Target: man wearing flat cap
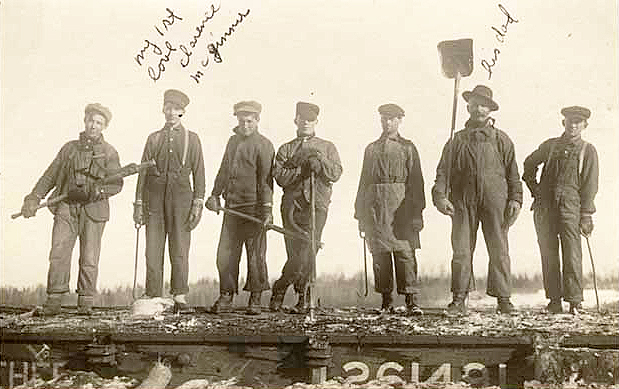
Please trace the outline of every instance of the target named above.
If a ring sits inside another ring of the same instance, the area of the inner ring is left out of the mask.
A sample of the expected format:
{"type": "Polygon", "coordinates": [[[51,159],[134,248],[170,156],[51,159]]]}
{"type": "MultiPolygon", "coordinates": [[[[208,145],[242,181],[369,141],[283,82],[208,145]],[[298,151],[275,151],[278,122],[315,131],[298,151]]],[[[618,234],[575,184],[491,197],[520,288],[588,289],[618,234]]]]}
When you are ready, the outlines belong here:
{"type": "Polygon", "coordinates": [[[511,290],[511,274],[508,244],[508,229],[516,220],[522,205],[522,188],[513,143],[507,134],[495,126],[495,120],[488,115],[500,108],[494,100],[491,89],[483,85],[478,85],[472,90],[463,93],[470,116],[463,130],[456,132],[451,140],[445,145],[437,170],[435,184],[432,190],[433,202],[440,212],[453,218],[451,238],[453,253],[451,268],[453,301],[448,305],[446,313],[450,315],[461,315],[466,313],[466,299],[473,279],[472,264],[478,229],[481,222],[489,258],[486,294],[498,299],[497,313],[510,313],[515,310],[510,300],[511,290]]]}
{"type": "Polygon", "coordinates": [[[598,157],[595,147],[581,138],[581,133],[587,126],[591,112],[586,108],[578,106],[562,108],[564,133],[559,137],[551,138],[542,143],[538,148],[525,159],[523,179],[531,192],[534,201],[531,208],[534,214],[534,221],[541,255],[543,279],[546,296],[550,301],[547,307],[548,313],[562,313],[562,299],[568,302],[570,312],[576,314],[582,309],[583,294],[582,275],[582,251],[580,234],[589,237],[593,229],[592,215],[595,211],[594,199],[598,189],[598,157]],[[540,180],[537,182],[537,170],[543,164],[540,180]],[[562,261],[559,252],[559,241],[561,245],[562,261]]]}
{"type": "Polygon", "coordinates": [[[190,311],[186,298],[188,291],[188,262],[191,232],[198,224],[201,218],[205,188],[205,171],[201,143],[197,134],[185,128],[180,121],[190,100],[182,91],[171,89],[164,92],[163,111],[165,122],[163,128],[150,134],[147,139],[142,156],[142,162],[154,160],[156,165],[140,172],[137,183],[134,207],[134,222],[138,225],[146,224],[146,283],[145,298],[159,297],[163,296],[164,248],[167,235],[171,270],[170,292],[173,296],[176,311],[190,311]]]}
{"type": "Polygon", "coordinates": [[[102,132],[109,125],[112,115],[109,109],[97,103],[86,105],[84,121],[85,130],[79,134],[79,138],[65,144],[29,194],[25,197],[22,209],[23,216],[27,218],[35,215],[40,201],[54,188],[51,198],[66,195],[66,199],[49,207],[54,216],[47,285],[47,300],[42,311],[46,315],[54,315],[60,313],[63,294],[69,292],[72,253],[77,237],[80,241],[79,269],[77,285],[78,301],[78,313],[90,315],[95,295],[102,238],[104,227],[110,216],[108,198],[120,192],[123,185],[122,178],[104,185],[100,184],[100,180],[121,168],[118,154],[114,147],[104,140],[102,132]]]}
{"type": "MultiPolygon", "coordinates": [[[[210,196],[205,205],[209,210],[220,213],[220,196],[224,198],[226,208],[257,218],[267,223],[272,223],[273,180],[271,170],[275,152],[271,141],[258,131],[261,111],[261,105],[255,101],[243,101],[234,105],[233,111],[239,124],[231,130],[235,133],[230,137],[210,196]]],[[[260,314],[262,292],[270,289],[266,261],[266,231],[262,225],[239,216],[226,213],[223,217],[222,227],[217,253],[217,265],[220,282],[220,296],[211,309],[213,313],[225,312],[231,310],[234,295],[238,293],[239,266],[243,245],[247,254],[247,276],[244,289],[250,293],[246,314],[260,314]]]]}
{"type": "Polygon", "coordinates": [[[398,132],[404,116],[404,110],[395,104],[383,104],[378,109],[381,119],[382,133],[379,139],[366,146],[355,206],[355,217],[358,221],[360,235],[366,238],[372,254],[375,284],[375,290],[382,295],[382,309],[387,310],[392,309],[393,275],[394,264],[398,294],[404,295],[408,314],[418,315],[423,313],[418,301],[417,263],[414,250],[420,248],[419,232],[423,227],[422,211],[425,207],[424,185],[419,154],[413,142],[402,137],[398,132]]]}
{"type": "MultiPolygon", "coordinates": [[[[277,182],[283,189],[283,195],[281,209],[284,228],[291,230],[302,230],[309,235],[311,214],[310,199],[311,194],[310,177],[312,172],[315,177],[315,238],[319,241],[326,221],[332,190],[332,184],[338,180],[343,172],[339,155],[333,143],[315,136],[315,128],[318,122],[319,107],[313,103],[297,102],[294,122],[297,127],[296,138],[282,145],[277,152],[274,164],[273,174],[277,182]]],[[[270,306],[271,311],[280,311],[287,288],[292,284],[299,297],[295,309],[298,313],[305,312],[309,307],[309,297],[306,292],[310,280],[313,258],[310,244],[304,240],[285,237],[287,259],[280,277],[273,285],[270,306]]]]}

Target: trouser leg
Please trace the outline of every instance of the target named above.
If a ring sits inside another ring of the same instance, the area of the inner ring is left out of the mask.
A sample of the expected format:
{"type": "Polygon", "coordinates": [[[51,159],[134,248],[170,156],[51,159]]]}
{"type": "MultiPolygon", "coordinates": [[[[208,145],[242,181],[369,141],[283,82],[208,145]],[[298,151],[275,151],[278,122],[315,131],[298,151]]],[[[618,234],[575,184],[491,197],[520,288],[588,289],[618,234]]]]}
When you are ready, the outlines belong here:
{"type": "Polygon", "coordinates": [[[392,293],[394,284],[393,273],[392,252],[382,252],[372,253],[374,277],[375,283],[375,291],[382,294],[387,293],[392,293]]]}
{"type": "MultiPolygon", "coordinates": [[[[299,293],[305,290],[310,280],[313,262],[317,259],[313,257],[311,250],[311,246],[309,242],[297,240],[298,244],[301,267],[294,282],[294,288],[299,293]]],[[[326,222],[327,214],[327,210],[316,209],[315,216],[315,238],[317,241],[321,241],[322,232],[326,222]]],[[[296,223],[309,235],[310,233],[310,209],[306,208],[294,214],[296,223]]],[[[316,247],[316,254],[318,250],[318,247],[316,247]]]]}
{"type": "Polygon", "coordinates": [[[534,210],[534,221],[541,258],[543,282],[545,291],[546,298],[553,300],[558,300],[562,298],[562,282],[559,252],[559,241],[557,227],[558,220],[556,217],[556,213],[549,209],[540,207],[534,210]]]}
{"type": "Polygon", "coordinates": [[[54,222],[52,232],[52,245],[49,257],[49,267],[47,281],[47,294],[64,293],[69,292],[69,285],[71,266],[71,257],[78,233],[78,227],[76,217],[72,215],[69,207],[66,203],[61,203],[54,217],[54,222]]]}
{"type": "Polygon", "coordinates": [[[79,269],[77,288],[78,295],[83,296],[94,296],[96,292],[97,279],[102,237],[105,225],[105,222],[100,222],[94,221],[88,216],[82,207],[79,216],[79,232],[80,246],[79,269]]]}
{"type": "Polygon", "coordinates": [[[394,258],[397,290],[398,294],[418,294],[419,292],[417,276],[417,263],[414,251],[415,250],[409,249],[395,251],[393,254],[394,258]]]}
{"type": "Polygon", "coordinates": [[[266,234],[266,229],[263,229],[255,223],[251,222],[253,224],[246,224],[244,227],[246,239],[245,244],[247,255],[247,279],[243,289],[252,292],[261,292],[270,289],[268,277],[268,271],[266,261],[266,251],[267,247],[266,234]]]}
{"type": "Polygon", "coordinates": [[[171,266],[171,288],[170,293],[173,295],[185,294],[189,292],[188,283],[188,271],[189,265],[188,263],[191,234],[187,227],[187,222],[190,211],[190,204],[184,203],[177,203],[177,201],[168,201],[166,204],[166,228],[168,235],[169,254],[171,266]]]}
{"type": "Polygon", "coordinates": [[[239,224],[243,222],[237,217],[232,215],[224,214],[221,232],[217,252],[217,266],[220,282],[220,293],[229,293],[236,294],[238,290],[239,263],[241,257],[243,241],[239,233],[239,224]]]}
{"type": "Polygon", "coordinates": [[[479,223],[476,206],[469,206],[461,202],[454,202],[455,211],[452,220],[452,229],[451,240],[453,252],[452,265],[452,280],[451,291],[455,294],[464,294],[468,293],[471,283],[472,267],[472,257],[476,242],[477,231],[479,223]]]}
{"type": "Polygon", "coordinates": [[[511,282],[510,261],[508,245],[508,228],[504,222],[505,203],[497,206],[489,205],[480,210],[480,218],[489,258],[487,282],[487,294],[494,297],[508,298],[511,294],[511,282]]]}
{"type": "Polygon", "coordinates": [[[163,209],[159,212],[150,212],[146,226],[146,286],[145,294],[151,297],[161,297],[163,293],[164,252],[166,236],[165,223],[165,219],[163,209]]]}
{"type": "Polygon", "coordinates": [[[562,202],[559,210],[560,214],[559,232],[561,240],[561,245],[563,261],[563,289],[564,299],[573,304],[577,304],[583,301],[582,274],[582,246],[580,234],[580,205],[578,200],[562,202]]]}

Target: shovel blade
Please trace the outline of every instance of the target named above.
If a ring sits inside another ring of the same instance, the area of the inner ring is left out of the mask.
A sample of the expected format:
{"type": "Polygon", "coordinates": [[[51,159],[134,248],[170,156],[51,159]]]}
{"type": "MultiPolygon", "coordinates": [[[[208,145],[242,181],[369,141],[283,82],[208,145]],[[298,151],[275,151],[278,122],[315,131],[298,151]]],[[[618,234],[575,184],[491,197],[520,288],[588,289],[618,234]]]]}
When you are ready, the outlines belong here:
{"type": "Polygon", "coordinates": [[[473,72],[473,39],[463,39],[443,41],[438,44],[438,49],[442,67],[443,74],[448,78],[456,78],[456,74],[459,73],[461,77],[467,77],[473,72]]]}

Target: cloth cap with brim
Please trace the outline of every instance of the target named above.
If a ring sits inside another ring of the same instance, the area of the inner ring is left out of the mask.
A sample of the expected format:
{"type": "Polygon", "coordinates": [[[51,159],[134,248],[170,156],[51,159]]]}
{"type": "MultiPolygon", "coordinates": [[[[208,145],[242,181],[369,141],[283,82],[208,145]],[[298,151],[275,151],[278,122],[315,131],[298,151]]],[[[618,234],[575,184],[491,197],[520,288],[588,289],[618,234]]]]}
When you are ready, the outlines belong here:
{"type": "Polygon", "coordinates": [[[397,117],[401,117],[405,116],[405,113],[403,109],[397,105],[392,103],[388,103],[390,104],[385,104],[378,107],[378,111],[380,115],[385,116],[390,118],[397,117]]]}
{"type": "Polygon", "coordinates": [[[580,106],[569,106],[571,107],[566,107],[562,109],[561,108],[561,113],[564,117],[569,118],[579,118],[583,120],[585,120],[589,118],[591,114],[590,110],[584,107],[580,106]]]}
{"type": "Polygon", "coordinates": [[[105,107],[98,103],[90,103],[92,104],[88,104],[85,108],[85,114],[88,115],[92,113],[96,113],[100,114],[105,117],[106,121],[106,125],[107,124],[111,121],[112,115],[111,111],[106,107],[105,107]]]}
{"type": "Polygon", "coordinates": [[[182,92],[178,90],[173,89],[169,89],[164,92],[164,104],[168,103],[173,104],[178,107],[184,109],[188,105],[190,101],[187,95],[182,92]]]}
{"type": "Polygon", "coordinates": [[[499,109],[499,105],[493,100],[493,94],[492,90],[488,87],[483,85],[478,85],[471,91],[467,91],[463,92],[462,97],[463,95],[464,100],[468,102],[470,98],[474,96],[478,98],[484,102],[483,104],[488,107],[493,111],[497,111],[499,109]]]}
{"type": "Polygon", "coordinates": [[[316,120],[319,113],[319,107],[315,104],[304,102],[298,102],[296,106],[296,115],[301,117],[302,119],[306,119],[312,121],[316,120]]]}
{"type": "Polygon", "coordinates": [[[255,101],[242,101],[235,104],[234,103],[233,109],[234,115],[236,115],[240,112],[243,112],[260,114],[262,109],[261,104],[255,101]]]}

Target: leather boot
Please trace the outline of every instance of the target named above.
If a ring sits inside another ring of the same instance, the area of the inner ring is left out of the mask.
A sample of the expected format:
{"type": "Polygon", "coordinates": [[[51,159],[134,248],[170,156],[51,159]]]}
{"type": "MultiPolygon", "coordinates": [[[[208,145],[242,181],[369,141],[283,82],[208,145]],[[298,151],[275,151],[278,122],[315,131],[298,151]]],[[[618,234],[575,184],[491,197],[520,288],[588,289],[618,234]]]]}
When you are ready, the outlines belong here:
{"type": "Polygon", "coordinates": [[[394,308],[392,306],[393,302],[393,298],[391,293],[382,293],[381,311],[390,311],[394,308]]]}
{"type": "Polygon", "coordinates": [[[186,296],[183,294],[178,294],[180,295],[175,295],[173,298],[174,303],[174,307],[173,309],[175,313],[179,313],[184,314],[193,313],[194,311],[192,307],[188,304],[186,300],[186,296]]]}
{"type": "Polygon", "coordinates": [[[504,314],[511,314],[515,312],[515,308],[511,302],[509,297],[500,297],[498,298],[497,299],[497,313],[504,314]]]}
{"type": "Polygon", "coordinates": [[[48,294],[47,299],[43,307],[42,315],[46,316],[53,316],[61,313],[62,293],[51,293],[53,294],[48,294]]]}
{"type": "Polygon", "coordinates": [[[423,312],[418,303],[418,299],[416,294],[407,294],[405,297],[406,307],[408,316],[409,315],[423,315],[423,312]]]}
{"type": "Polygon", "coordinates": [[[277,290],[273,290],[272,293],[269,304],[269,308],[271,312],[278,312],[282,310],[282,307],[285,295],[285,292],[284,292],[277,290]]]}
{"type": "Polygon", "coordinates": [[[546,309],[545,309],[547,313],[555,314],[559,314],[563,313],[563,311],[562,302],[560,298],[558,299],[552,299],[546,307],[546,309]]]}
{"type": "Polygon", "coordinates": [[[220,296],[213,306],[211,308],[211,312],[214,313],[228,312],[232,310],[233,293],[229,292],[221,292],[220,296]]]}
{"type": "Polygon", "coordinates": [[[298,300],[296,304],[293,308],[293,313],[303,314],[307,312],[309,308],[309,305],[306,297],[306,293],[301,291],[298,295],[298,300]]]}
{"type": "Polygon", "coordinates": [[[80,295],[78,298],[77,309],[77,313],[80,315],[85,315],[89,316],[93,313],[92,310],[94,303],[94,297],[92,296],[85,296],[80,295]]]}
{"type": "Polygon", "coordinates": [[[467,311],[466,302],[466,294],[458,293],[454,293],[452,302],[448,305],[445,314],[450,317],[453,317],[466,315],[467,311]]]}
{"type": "Polygon", "coordinates": [[[249,315],[259,315],[261,312],[261,296],[262,292],[251,292],[250,295],[246,312],[249,315]]]}

